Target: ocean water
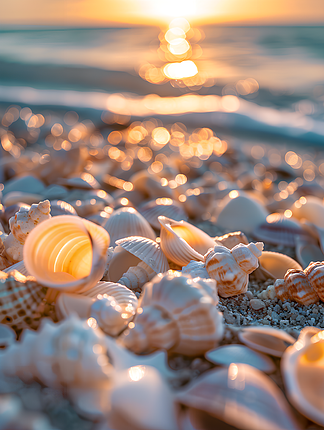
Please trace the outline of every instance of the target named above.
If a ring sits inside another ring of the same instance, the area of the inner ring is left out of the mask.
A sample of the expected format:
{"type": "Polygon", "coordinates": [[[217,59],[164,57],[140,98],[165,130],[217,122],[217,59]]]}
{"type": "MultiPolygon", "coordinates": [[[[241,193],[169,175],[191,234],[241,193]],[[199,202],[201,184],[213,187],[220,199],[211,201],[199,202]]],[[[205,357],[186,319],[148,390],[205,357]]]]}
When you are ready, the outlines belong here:
{"type": "Polygon", "coordinates": [[[168,122],[179,119],[190,124],[222,128],[230,132],[246,132],[252,135],[280,136],[298,141],[322,145],[324,137],[324,27],[227,27],[212,25],[196,29],[192,42],[193,59],[202,75],[208,78],[208,85],[181,85],[181,80],[168,80],[160,84],[149,82],[139,75],[144,64],[161,69],[166,62],[158,51],[162,29],[154,27],[58,29],[50,28],[21,28],[0,30],[0,104],[17,103],[21,105],[58,106],[76,109],[88,109],[93,112],[105,110],[128,114],[132,117],[158,116],[168,122]],[[244,91],[244,82],[254,82],[254,91],[244,91]]]}

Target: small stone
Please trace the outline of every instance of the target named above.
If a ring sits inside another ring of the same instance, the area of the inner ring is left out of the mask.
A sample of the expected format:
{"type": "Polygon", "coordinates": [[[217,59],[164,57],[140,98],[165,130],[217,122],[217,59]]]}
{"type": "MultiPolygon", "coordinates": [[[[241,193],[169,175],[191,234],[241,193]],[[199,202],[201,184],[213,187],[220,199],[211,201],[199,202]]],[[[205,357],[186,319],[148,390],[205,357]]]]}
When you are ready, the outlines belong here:
{"type": "Polygon", "coordinates": [[[256,310],[260,310],[264,308],[265,308],[265,304],[262,300],[258,299],[253,299],[251,300],[250,301],[250,305],[252,309],[256,310]]]}
{"type": "Polygon", "coordinates": [[[271,314],[271,318],[273,321],[277,321],[279,320],[279,316],[274,310],[271,314]]]}
{"type": "Polygon", "coordinates": [[[283,327],[288,327],[289,323],[289,320],[286,320],[284,319],[280,321],[280,327],[285,328],[283,327]]]}
{"type": "Polygon", "coordinates": [[[309,324],[310,326],[314,326],[315,324],[315,318],[310,318],[310,323],[309,324]]]}
{"type": "Polygon", "coordinates": [[[286,302],[285,303],[284,302],[282,306],[285,310],[290,311],[291,310],[291,306],[290,303],[286,302]]]}
{"type": "Polygon", "coordinates": [[[252,292],[251,291],[247,291],[245,294],[245,296],[250,300],[254,298],[252,297],[254,297],[252,292]]]}
{"type": "Polygon", "coordinates": [[[281,309],[281,307],[278,303],[274,308],[274,310],[276,313],[280,313],[281,309]]]}
{"type": "Polygon", "coordinates": [[[225,322],[229,324],[234,324],[236,320],[234,315],[231,313],[226,309],[225,309],[223,314],[224,316],[225,322]]]}

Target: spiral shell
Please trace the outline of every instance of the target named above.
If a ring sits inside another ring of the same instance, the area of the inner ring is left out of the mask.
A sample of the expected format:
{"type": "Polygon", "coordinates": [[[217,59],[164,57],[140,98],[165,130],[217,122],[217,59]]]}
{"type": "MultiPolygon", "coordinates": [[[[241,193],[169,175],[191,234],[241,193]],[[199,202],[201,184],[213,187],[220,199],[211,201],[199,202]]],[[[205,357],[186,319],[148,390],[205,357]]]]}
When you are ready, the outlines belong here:
{"type": "Polygon", "coordinates": [[[50,202],[46,200],[33,205],[29,209],[21,207],[14,217],[10,218],[9,223],[11,232],[4,242],[6,254],[6,256],[12,263],[16,263],[22,260],[23,252],[23,247],[28,235],[35,227],[35,226],[44,221],[51,218],[50,211],[50,202]]]}
{"type": "Polygon", "coordinates": [[[140,291],[144,284],[150,281],[156,274],[154,270],[144,262],[140,262],[137,266],[130,267],[123,275],[118,282],[123,285],[124,285],[131,290],[140,291]]]}
{"type": "Polygon", "coordinates": [[[263,243],[257,242],[259,243],[250,243],[249,245],[239,244],[230,250],[224,246],[220,245],[216,245],[213,249],[209,250],[205,257],[205,265],[210,277],[216,280],[219,295],[223,297],[228,297],[240,294],[247,291],[248,281],[248,275],[258,267],[258,258],[262,255],[263,243]]]}
{"type": "Polygon", "coordinates": [[[324,301],[324,262],[311,262],[308,267],[303,270],[291,269],[287,271],[283,279],[277,279],[274,285],[269,285],[266,290],[259,294],[259,297],[264,299],[269,298],[274,298],[276,297],[283,301],[289,299],[306,306],[316,303],[320,300],[324,301]]]}
{"type": "Polygon", "coordinates": [[[166,217],[161,216],[158,218],[161,225],[160,240],[161,238],[161,248],[167,258],[180,266],[185,266],[192,260],[199,261],[203,261],[204,257],[203,256],[207,251],[208,249],[213,248],[215,244],[214,240],[200,229],[187,222],[183,221],[179,222],[166,217]]]}
{"type": "Polygon", "coordinates": [[[29,235],[24,246],[24,263],[28,272],[38,280],[42,285],[59,290],[70,292],[76,291],[81,292],[92,288],[101,278],[104,272],[109,244],[109,235],[103,228],[84,219],[74,216],[62,215],[47,220],[38,225],[29,235]]]}
{"type": "Polygon", "coordinates": [[[0,271],[0,323],[7,324],[14,328],[22,328],[30,326],[33,322],[37,309],[46,296],[47,288],[40,285],[32,278],[26,277],[17,271],[13,270],[8,274],[0,271]]]}
{"type": "Polygon", "coordinates": [[[145,285],[143,295],[139,304],[140,307],[134,321],[135,326],[122,334],[124,344],[136,353],[147,352],[153,349],[163,348],[186,355],[199,355],[214,347],[223,336],[223,326],[222,315],[215,306],[218,301],[216,290],[215,281],[211,280],[193,279],[189,276],[165,273],[157,275],[151,282],[145,285]]]}
{"type": "Polygon", "coordinates": [[[108,231],[111,238],[111,244],[114,245],[117,240],[120,239],[131,236],[139,236],[146,237],[150,239],[155,240],[156,236],[152,228],[146,220],[136,209],[129,207],[125,207],[115,210],[108,219],[105,225],[105,229],[108,231]]]}
{"type": "Polygon", "coordinates": [[[202,278],[210,278],[210,277],[205,267],[204,263],[200,261],[196,261],[192,260],[189,264],[183,267],[182,268],[182,273],[185,274],[189,275],[193,278],[199,277],[202,278]]]}

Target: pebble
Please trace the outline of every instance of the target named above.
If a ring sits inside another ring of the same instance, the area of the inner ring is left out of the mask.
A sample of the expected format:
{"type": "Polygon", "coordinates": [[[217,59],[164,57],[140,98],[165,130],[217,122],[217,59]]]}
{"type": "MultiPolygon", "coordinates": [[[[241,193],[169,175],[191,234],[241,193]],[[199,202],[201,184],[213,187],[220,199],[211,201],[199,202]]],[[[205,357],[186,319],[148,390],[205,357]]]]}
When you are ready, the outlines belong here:
{"type": "Polygon", "coordinates": [[[265,304],[262,300],[258,299],[253,299],[251,300],[250,301],[250,306],[255,310],[259,310],[265,308],[265,304]]]}

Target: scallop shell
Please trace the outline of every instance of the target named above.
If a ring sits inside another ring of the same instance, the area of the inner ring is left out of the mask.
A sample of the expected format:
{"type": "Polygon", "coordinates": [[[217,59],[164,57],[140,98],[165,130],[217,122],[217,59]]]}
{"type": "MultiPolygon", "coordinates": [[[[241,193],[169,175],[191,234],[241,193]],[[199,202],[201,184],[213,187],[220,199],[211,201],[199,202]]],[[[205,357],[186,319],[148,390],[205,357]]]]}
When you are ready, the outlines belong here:
{"type": "Polygon", "coordinates": [[[220,245],[216,245],[213,249],[209,250],[205,257],[205,266],[210,277],[216,280],[219,295],[223,297],[228,297],[240,294],[246,292],[248,284],[249,274],[258,267],[258,258],[262,254],[263,244],[259,242],[255,244],[251,242],[249,245],[239,244],[234,247],[230,250],[224,246],[220,245]]]}
{"type": "Polygon", "coordinates": [[[17,271],[13,270],[8,274],[0,271],[0,323],[7,324],[14,328],[27,327],[33,324],[36,312],[39,306],[43,301],[47,292],[47,288],[39,284],[29,277],[26,277],[17,271]]]}
{"type": "Polygon", "coordinates": [[[159,230],[160,228],[160,224],[158,220],[158,216],[165,216],[172,219],[177,221],[186,220],[188,218],[181,205],[174,200],[167,198],[158,198],[140,206],[139,211],[142,215],[150,224],[154,229],[159,230]]]}
{"type": "Polygon", "coordinates": [[[290,299],[300,304],[308,306],[308,305],[313,304],[319,301],[319,299],[324,300],[324,262],[311,262],[307,268],[303,270],[293,269],[288,270],[283,279],[277,279],[274,285],[268,286],[267,290],[263,291],[259,296],[261,298],[272,298],[277,297],[282,300],[290,299]]]}
{"type": "Polygon", "coordinates": [[[191,260],[200,261],[204,259],[203,254],[207,252],[209,249],[214,247],[215,243],[211,237],[198,228],[187,222],[183,221],[179,222],[165,217],[158,217],[161,227],[160,237],[161,241],[161,248],[168,259],[181,266],[187,265],[191,260]]]}
{"type": "Polygon", "coordinates": [[[287,217],[283,214],[278,213],[274,213],[267,216],[266,221],[258,226],[253,230],[253,236],[257,239],[265,242],[270,244],[287,246],[294,247],[295,245],[295,238],[299,235],[303,236],[308,237],[309,235],[302,227],[300,223],[296,220],[287,217]]]}
{"type": "Polygon", "coordinates": [[[246,233],[252,233],[252,232],[256,225],[263,223],[266,219],[268,213],[264,207],[260,203],[241,192],[235,191],[231,191],[228,196],[224,198],[221,202],[222,209],[220,211],[217,217],[216,222],[217,226],[226,229],[232,229],[234,225],[235,228],[241,230],[246,233]]]}
{"type": "Polygon", "coordinates": [[[317,197],[311,196],[302,197],[294,203],[290,210],[292,211],[292,215],[296,218],[300,220],[305,219],[319,227],[324,228],[324,208],[323,201],[317,197]]]}
{"type": "Polygon", "coordinates": [[[295,342],[295,339],[287,333],[285,331],[269,327],[261,326],[257,326],[255,327],[247,327],[241,330],[238,335],[240,341],[249,347],[257,351],[277,357],[281,357],[288,346],[289,346],[295,342]]]}
{"type": "Polygon", "coordinates": [[[134,321],[134,327],[124,332],[121,338],[127,347],[137,353],[163,348],[186,355],[199,355],[216,346],[223,335],[223,325],[222,314],[215,308],[218,300],[216,290],[215,281],[211,280],[193,279],[189,276],[181,275],[177,273],[170,274],[158,275],[144,287],[144,294],[141,298],[138,311],[134,321]]]}
{"type": "Polygon", "coordinates": [[[28,272],[38,280],[42,285],[67,292],[85,291],[93,287],[101,278],[105,269],[109,239],[108,233],[101,227],[84,219],[74,216],[63,215],[54,217],[39,224],[29,235],[24,246],[24,263],[28,272]]]}
{"type": "Polygon", "coordinates": [[[136,312],[138,301],[135,294],[122,285],[113,283],[102,283],[100,286],[101,293],[98,293],[99,289],[95,287],[96,292],[89,291],[83,295],[75,294],[61,293],[56,303],[56,312],[60,319],[66,318],[74,312],[82,319],[87,319],[91,317],[95,318],[100,328],[108,334],[114,336],[119,334],[133,318],[136,312]]]}
{"type": "Polygon", "coordinates": [[[159,245],[153,240],[141,237],[133,236],[132,237],[128,237],[116,241],[116,245],[120,246],[127,251],[145,263],[154,270],[155,273],[163,273],[169,270],[169,265],[166,258],[161,249],[159,245]]]}
{"type": "Polygon", "coordinates": [[[301,270],[302,268],[297,261],[288,256],[284,254],[270,251],[263,251],[261,256],[259,258],[259,262],[260,266],[256,271],[261,271],[266,279],[271,278],[277,279],[279,278],[283,278],[288,269],[297,269],[301,270]]]}
{"type": "Polygon", "coordinates": [[[120,239],[131,236],[139,236],[146,237],[150,239],[155,240],[156,236],[152,228],[143,216],[133,208],[129,207],[124,207],[126,208],[121,208],[113,212],[107,221],[105,228],[109,233],[111,238],[111,244],[114,245],[118,239],[120,239]]]}
{"type": "Polygon", "coordinates": [[[37,332],[28,330],[24,332],[21,341],[15,343],[1,353],[0,358],[0,373],[10,377],[17,376],[24,381],[29,382],[36,380],[51,388],[63,388],[82,413],[93,418],[102,418],[103,412],[107,413],[109,408],[107,397],[110,390],[111,380],[114,369],[107,359],[105,337],[101,331],[93,329],[90,325],[73,316],[55,325],[49,320],[45,320],[37,332]]]}
{"type": "Polygon", "coordinates": [[[286,350],[281,361],[281,369],[288,399],[296,409],[308,418],[321,426],[324,426],[323,395],[324,373],[323,359],[324,343],[324,331],[315,332],[308,334],[307,329],[302,330],[297,342],[295,343],[286,350]]]}
{"type": "Polygon", "coordinates": [[[73,207],[73,206],[66,202],[61,200],[53,200],[50,202],[51,208],[51,215],[53,216],[66,215],[77,215],[77,213],[73,207]]]}
{"type": "Polygon", "coordinates": [[[185,405],[188,409],[183,412],[182,422],[187,422],[181,429],[202,429],[237,428],[247,430],[273,429],[280,430],[302,430],[295,418],[289,405],[281,391],[273,381],[262,372],[246,364],[232,363],[225,369],[214,369],[205,373],[186,388],[177,393],[177,400],[181,405],[185,405]]]}
{"type": "Polygon", "coordinates": [[[176,408],[174,402],[174,394],[161,374],[155,369],[149,366],[139,365],[118,373],[118,377],[115,378],[111,396],[111,410],[108,423],[111,428],[118,429],[166,430],[178,430],[176,419],[176,408]]]}
{"type": "Polygon", "coordinates": [[[9,223],[11,232],[4,242],[6,256],[12,263],[16,263],[22,260],[23,250],[24,244],[31,231],[40,223],[51,218],[50,211],[50,202],[47,200],[34,204],[28,209],[21,207],[14,217],[10,218],[9,223]]]}

